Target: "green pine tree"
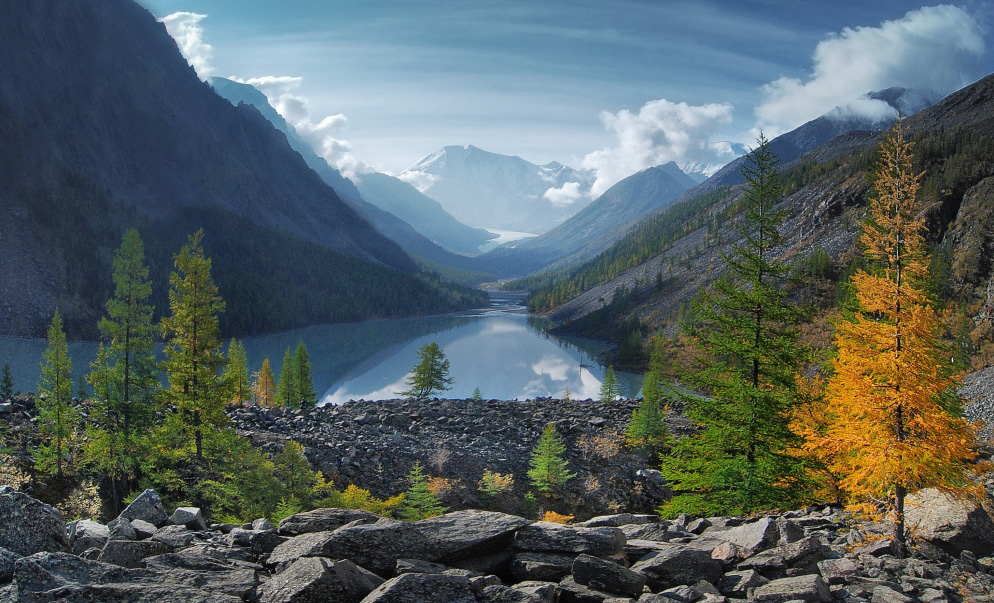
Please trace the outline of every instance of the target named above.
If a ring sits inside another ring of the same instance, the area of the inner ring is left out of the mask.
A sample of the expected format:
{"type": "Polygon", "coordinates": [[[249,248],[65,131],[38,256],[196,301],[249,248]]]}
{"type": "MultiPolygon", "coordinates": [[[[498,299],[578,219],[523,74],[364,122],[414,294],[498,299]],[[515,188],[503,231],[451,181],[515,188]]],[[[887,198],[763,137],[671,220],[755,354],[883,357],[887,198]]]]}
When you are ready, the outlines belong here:
{"type": "Polygon", "coordinates": [[[443,514],[447,510],[441,503],[438,498],[428,487],[428,481],[420,461],[416,461],[411,471],[407,477],[409,486],[404,495],[398,514],[402,520],[414,521],[443,514]]]}
{"type": "Polygon", "coordinates": [[[298,408],[300,397],[299,384],[298,367],[294,360],[291,350],[288,346],[284,355],[276,388],[276,404],[290,408],[298,408]]]}
{"type": "Polygon", "coordinates": [[[437,343],[431,342],[421,347],[418,352],[419,362],[414,368],[412,373],[407,379],[406,383],[409,388],[398,395],[413,397],[419,400],[427,398],[440,391],[449,390],[453,381],[449,376],[450,363],[437,343]]]}
{"type": "Polygon", "coordinates": [[[615,401],[620,395],[620,388],[614,368],[612,366],[608,366],[606,370],[603,382],[600,391],[600,401],[602,402],[615,401]]]}
{"type": "Polygon", "coordinates": [[[746,180],[745,211],[739,228],[742,239],[725,259],[730,276],[717,281],[714,290],[699,300],[695,317],[689,328],[704,356],[698,358],[699,370],[686,376],[687,381],[707,396],[686,398],[687,415],[702,428],[696,435],[678,440],[668,455],[660,457],[663,471],[677,495],[661,509],[666,515],[687,512],[702,515],[745,514],[767,509],[791,507],[805,494],[803,462],[788,452],[801,442],[790,426],[791,412],[797,400],[795,377],[801,360],[797,327],[800,318],[798,310],[787,303],[781,286],[788,269],[771,255],[782,240],[777,228],[785,214],[775,207],[783,195],[775,156],[765,138],[760,136],[757,147],[750,152],[742,172],[746,180]]]}
{"type": "Polygon", "coordinates": [[[249,376],[247,359],[244,347],[238,340],[231,338],[228,347],[227,366],[222,377],[222,381],[227,391],[227,396],[231,404],[242,404],[252,400],[252,390],[249,376]]]}
{"type": "Polygon", "coordinates": [[[477,401],[482,400],[482,395],[478,386],[474,391],[472,395],[472,399],[477,401]]]}
{"type": "Polygon", "coordinates": [[[11,370],[9,363],[5,362],[2,371],[2,376],[0,376],[0,399],[5,400],[12,397],[14,393],[14,383],[11,370]]]}
{"type": "Polygon", "coordinates": [[[177,271],[171,272],[169,297],[171,314],[162,318],[162,327],[167,339],[165,368],[168,374],[170,387],[166,392],[166,399],[177,407],[170,419],[174,427],[183,433],[192,435],[197,462],[203,462],[203,439],[222,427],[228,421],[224,411],[227,401],[220,383],[219,372],[224,362],[219,334],[218,315],[226,308],[210,275],[211,260],[205,257],[202,246],[203,231],[196,231],[173,259],[177,271]]]}
{"type": "Polygon", "coordinates": [[[663,397],[660,385],[661,378],[657,369],[651,369],[646,375],[642,388],[643,396],[638,408],[634,410],[629,424],[625,432],[626,441],[630,446],[648,448],[659,452],[665,444],[668,434],[662,404],[663,397]]]}
{"type": "Polygon", "coordinates": [[[294,362],[296,366],[296,375],[298,382],[297,388],[299,393],[298,402],[303,402],[312,406],[317,402],[317,394],[314,389],[311,367],[307,350],[305,345],[301,339],[294,353],[294,362]]]}
{"type": "Polygon", "coordinates": [[[534,488],[540,492],[547,495],[552,493],[576,474],[569,472],[568,463],[563,456],[565,449],[565,445],[557,432],[554,424],[550,423],[545,426],[539,440],[534,449],[530,461],[530,469],[527,473],[534,488]]]}
{"type": "Polygon", "coordinates": [[[36,465],[39,470],[48,475],[54,474],[63,477],[67,464],[72,467],[72,441],[75,436],[79,418],[79,411],[71,405],[73,383],[71,374],[72,366],[60,313],[56,309],[48,333],[48,345],[44,352],[38,389],[39,395],[36,403],[39,414],[39,432],[42,442],[36,456],[36,465]]]}
{"type": "Polygon", "coordinates": [[[291,500],[295,501],[302,506],[309,506],[311,499],[312,489],[317,482],[317,475],[312,469],[310,463],[304,454],[304,447],[294,440],[289,440],[275,460],[274,474],[284,487],[291,500]]]}

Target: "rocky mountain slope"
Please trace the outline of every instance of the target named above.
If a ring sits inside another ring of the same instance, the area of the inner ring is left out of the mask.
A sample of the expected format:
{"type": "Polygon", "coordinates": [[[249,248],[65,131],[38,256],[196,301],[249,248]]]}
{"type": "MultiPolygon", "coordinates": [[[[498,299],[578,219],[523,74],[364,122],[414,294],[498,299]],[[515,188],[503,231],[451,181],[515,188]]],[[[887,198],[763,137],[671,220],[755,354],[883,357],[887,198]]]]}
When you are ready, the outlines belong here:
{"type": "Polygon", "coordinates": [[[441,311],[448,305],[429,293],[413,304],[393,302],[377,293],[392,278],[397,286],[418,292],[417,281],[403,273],[415,271],[415,262],[340,199],[254,108],[232,106],[199,80],[161,24],[143,8],[128,0],[81,2],[13,0],[0,6],[0,119],[0,271],[0,294],[6,311],[0,312],[0,333],[41,336],[56,305],[61,308],[72,336],[91,335],[109,290],[110,257],[126,227],[137,227],[145,239],[160,309],[165,305],[165,275],[186,234],[202,227],[229,310],[225,326],[230,333],[365,316],[386,308],[401,314],[420,305],[422,310],[441,311]],[[338,302],[348,289],[371,297],[349,307],[338,302]],[[266,314],[261,298],[274,307],[288,304],[280,316],[266,314]],[[286,266],[305,269],[306,280],[286,266]],[[323,299],[304,308],[300,300],[323,299]]]}

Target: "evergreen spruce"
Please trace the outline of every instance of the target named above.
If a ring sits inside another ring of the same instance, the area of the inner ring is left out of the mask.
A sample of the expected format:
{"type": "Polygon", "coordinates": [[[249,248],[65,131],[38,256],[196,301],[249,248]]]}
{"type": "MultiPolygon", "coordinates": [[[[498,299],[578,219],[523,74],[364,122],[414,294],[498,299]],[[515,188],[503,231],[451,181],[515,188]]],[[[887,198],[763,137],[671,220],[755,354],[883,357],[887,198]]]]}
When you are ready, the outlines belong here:
{"type": "Polygon", "coordinates": [[[477,388],[474,389],[472,396],[473,401],[474,400],[482,400],[482,395],[480,390],[478,386],[477,388]]]}
{"type": "Polygon", "coordinates": [[[554,424],[550,423],[545,426],[533,452],[530,461],[530,468],[528,475],[534,488],[544,494],[548,495],[559,489],[566,481],[576,475],[568,470],[568,463],[564,458],[565,446],[557,432],[554,424]]]}
{"type": "Polygon", "coordinates": [[[409,388],[398,395],[412,397],[421,400],[429,397],[439,391],[449,390],[453,381],[449,376],[450,363],[437,343],[432,342],[421,347],[418,352],[419,362],[414,368],[412,373],[407,379],[406,383],[409,388]]]}
{"type": "Polygon", "coordinates": [[[317,394],[314,389],[311,367],[307,350],[305,345],[301,339],[294,353],[294,362],[296,366],[296,376],[298,381],[297,388],[299,396],[297,400],[298,404],[302,402],[312,406],[317,403],[317,394]]]}
{"type": "Polygon", "coordinates": [[[283,485],[290,498],[303,506],[308,506],[310,502],[312,489],[317,482],[317,477],[304,453],[304,447],[294,440],[289,440],[274,461],[274,475],[283,485]]]}
{"type": "Polygon", "coordinates": [[[634,410],[629,424],[625,432],[626,442],[633,447],[644,447],[659,452],[666,443],[668,433],[662,406],[662,392],[660,386],[661,379],[657,369],[651,369],[645,378],[643,385],[643,396],[638,408],[634,410]]]}
{"type": "Polygon", "coordinates": [[[608,366],[605,372],[605,376],[600,391],[600,402],[607,402],[616,400],[620,395],[620,389],[614,368],[612,366],[608,366]]]}
{"type": "Polygon", "coordinates": [[[300,397],[298,367],[294,360],[291,349],[287,347],[284,355],[276,388],[276,404],[282,406],[290,408],[296,408],[299,404],[300,397]]]}
{"type": "Polygon", "coordinates": [[[701,427],[696,435],[678,440],[668,455],[661,457],[662,470],[677,495],[661,509],[665,514],[692,513],[703,515],[746,514],[766,509],[788,508],[799,502],[805,491],[803,462],[789,452],[801,443],[790,427],[791,413],[797,401],[795,377],[801,362],[797,325],[800,319],[799,311],[787,303],[781,286],[788,268],[771,256],[782,240],[777,228],[784,216],[776,207],[782,195],[776,157],[763,135],[748,156],[742,172],[746,180],[745,209],[739,227],[741,238],[725,261],[729,274],[698,302],[697,312],[688,329],[704,355],[698,359],[698,370],[686,376],[687,381],[706,396],[686,399],[687,415],[701,427]]]}
{"type": "Polygon", "coordinates": [[[447,510],[441,503],[438,498],[428,487],[428,481],[420,461],[416,461],[411,471],[407,476],[409,487],[405,492],[401,506],[397,511],[400,518],[407,521],[414,521],[443,514],[447,510]]]}
{"type": "Polygon", "coordinates": [[[36,402],[39,414],[39,432],[42,442],[36,456],[36,467],[45,474],[63,477],[67,463],[73,461],[71,444],[74,437],[79,419],[79,411],[71,405],[72,390],[73,384],[71,375],[72,367],[60,312],[56,309],[48,333],[48,344],[44,352],[38,389],[39,395],[36,402]]]}
{"type": "Polygon", "coordinates": [[[0,375],[0,399],[5,400],[11,398],[14,393],[14,383],[11,370],[9,363],[5,362],[2,371],[2,375],[0,375]]]}
{"type": "Polygon", "coordinates": [[[238,340],[232,338],[228,346],[227,366],[222,378],[230,403],[240,405],[252,401],[252,389],[248,371],[247,359],[244,347],[238,340]]]}

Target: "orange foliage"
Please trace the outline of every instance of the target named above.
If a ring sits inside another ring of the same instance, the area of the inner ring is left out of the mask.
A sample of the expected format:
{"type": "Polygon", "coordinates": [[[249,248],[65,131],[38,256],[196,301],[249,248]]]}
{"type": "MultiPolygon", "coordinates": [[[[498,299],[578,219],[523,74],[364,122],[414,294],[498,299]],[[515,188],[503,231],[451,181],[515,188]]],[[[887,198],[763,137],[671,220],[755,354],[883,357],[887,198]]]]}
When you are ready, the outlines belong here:
{"type": "Polygon", "coordinates": [[[253,395],[258,406],[265,407],[271,407],[275,405],[275,387],[274,378],[269,359],[265,358],[262,364],[259,372],[254,374],[255,379],[253,385],[253,395]]]}
{"type": "Polygon", "coordinates": [[[574,515],[568,515],[560,514],[554,511],[548,510],[550,511],[546,511],[541,521],[556,523],[561,524],[568,524],[574,519],[574,515]]]}

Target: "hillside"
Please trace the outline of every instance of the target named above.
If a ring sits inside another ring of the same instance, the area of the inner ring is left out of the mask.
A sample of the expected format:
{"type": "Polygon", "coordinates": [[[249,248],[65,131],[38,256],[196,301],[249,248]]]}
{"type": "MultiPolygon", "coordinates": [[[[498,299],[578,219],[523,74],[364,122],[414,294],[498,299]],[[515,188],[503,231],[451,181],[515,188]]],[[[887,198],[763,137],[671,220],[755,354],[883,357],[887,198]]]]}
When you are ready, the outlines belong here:
{"type": "Polygon", "coordinates": [[[0,315],[0,334],[41,336],[56,305],[62,309],[70,336],[91,336],[109,290],[110,258],[126,228],[137,227],[146,241],[158,308],[165,307],[165,282],[172,258],[189,232],[202,227],[219,286],[229,305],[222,324],[229,334],[271,330],[318,322],[451,309],[454,305],[415,277],[416,263],[354,211],[310,169],[280,134],[253,107],[234,107],[199,80],[161,24],[144,9],[128,0],[110,0],[101,3],[15,0],[0,7],[0,121],[0,213],[0,293],[6,308],[0,315]]]}

